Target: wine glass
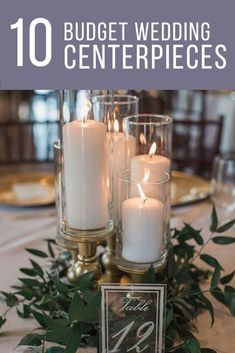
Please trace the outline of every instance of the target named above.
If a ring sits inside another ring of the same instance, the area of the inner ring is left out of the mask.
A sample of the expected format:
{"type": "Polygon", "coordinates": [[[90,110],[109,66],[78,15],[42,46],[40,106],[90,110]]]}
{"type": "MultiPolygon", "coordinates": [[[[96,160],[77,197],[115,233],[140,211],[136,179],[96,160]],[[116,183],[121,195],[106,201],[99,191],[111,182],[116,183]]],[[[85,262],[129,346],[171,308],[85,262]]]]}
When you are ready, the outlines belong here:
{"type": "Polygon", "coordinates": [[[226,217],[230,218],[235,216],[235,154],[231,153],[232,154],[220,154],[215,157],[213,165],[211,184],[211,196],[212,200],[219,211],[226,217]]]}

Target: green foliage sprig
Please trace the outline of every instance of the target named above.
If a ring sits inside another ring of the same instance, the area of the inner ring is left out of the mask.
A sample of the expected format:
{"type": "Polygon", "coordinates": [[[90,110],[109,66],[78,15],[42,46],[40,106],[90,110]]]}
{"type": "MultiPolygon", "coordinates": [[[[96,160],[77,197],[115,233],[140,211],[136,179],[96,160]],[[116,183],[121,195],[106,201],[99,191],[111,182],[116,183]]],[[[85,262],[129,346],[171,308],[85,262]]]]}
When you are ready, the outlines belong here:
{"type": "MultiPolygon", "coordinates": [[[[35,352],[48,353],[75,353],[79,347],[98,346],[99,318],[100,302],[101,298],[99,289],[93,273],[88,273],[79,277],[73,285],[67,282],[66,277],[67,270],[71,259],[69,252],[63,252],[55,256],[55,240],[47,239],[47,252],[34,249],[26,249],[31,255],[50,261],[50,266],[42,267],[34,260],[30,259],[30,267],[19,269],[24,276],[19,278],[20,284],[12,287],[11,293],[1,292],[2,298],[8,307],[7,311],[0,317],[0,328],[6,323],[7,312],[13,308],[16,308],[18,316],[25,318],[32,317],[37,321],[38,328],[21,339],[18,345],[26,345],[34,347],[35,352]],[[54,344],[48,348],[47,342],[54,344]]],[[[231,314],[235,317],[235,288],[229,284],[235,275],[235,271],[225,276],[221,276],[224,270],[216,258],[204,252],[206,245],[211,241],[218,245],[226,245],[235,243],[235,238],[223,235],[219,235],[230,229],[235,224],[235,220],[219,226],[215,208],[213,208],[210,229],[211,234],[205,243],[200,231],[195,229],[190,224],[185,224],[181,230],[172,229],[171,243],[168,258],[167,274],[156,275],[151,267],[144,277],[145,283],[158,283],[166,280],[167,275],[168,290],[167,309],[165,322],[166,330],[166,353],[216,353],[213,349],[200,347],[200,343],[194,335],[197,328],[195,320],[199,313],[206,311],[211,315],[211,326],[214,322],[214,314],[213,305],[205,294],[210,293],[220,302],[227,307],[231,314]],[[198,266],[199,260],[210,267],[205,270],[198,266]]]]}

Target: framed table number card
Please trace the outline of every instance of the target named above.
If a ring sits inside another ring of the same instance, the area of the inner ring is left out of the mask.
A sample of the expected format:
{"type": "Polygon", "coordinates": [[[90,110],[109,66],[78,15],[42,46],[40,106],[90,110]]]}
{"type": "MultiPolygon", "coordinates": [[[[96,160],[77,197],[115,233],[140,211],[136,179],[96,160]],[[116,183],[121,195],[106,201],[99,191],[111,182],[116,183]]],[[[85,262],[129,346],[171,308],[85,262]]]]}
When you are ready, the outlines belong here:
{"type": "Polygon", "coordinates": [[[101,353],[124,353],[128,352],[133,353],[164,353],[164,322],[166,295],[166,285],[162,284],[153,285],[149,284],[142,285],[138,284],[122,285],[110,284],[101,286],[102,295],[101,314],[101,353]]]}

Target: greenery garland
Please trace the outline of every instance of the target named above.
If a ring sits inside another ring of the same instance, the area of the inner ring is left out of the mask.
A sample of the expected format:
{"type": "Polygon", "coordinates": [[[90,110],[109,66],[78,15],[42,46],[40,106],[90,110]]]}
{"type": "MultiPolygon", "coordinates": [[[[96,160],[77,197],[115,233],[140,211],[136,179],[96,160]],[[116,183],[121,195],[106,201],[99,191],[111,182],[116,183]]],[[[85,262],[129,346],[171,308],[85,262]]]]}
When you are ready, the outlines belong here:
{"type": "MultiPolygon", "coordinates": [[[[19,269],[25,277],[19,278],[20,284],[12,287],[11,293],[1,292],[2,298],[9,308],[0,318],[0,328],[5,324],[7,312],[15,307],[18,315],[23,318],[33,317],[39,325],[37,329],[23,337],[18,345],[32,346],[35,352],[48,353],[75,353],[79,347],[99,346],[99,313],[101,296],[93,273],[87,273],[78,278],[74,284],[67,283],[66,274],[71,259],[69,252],[62,252],[56,258],[55,251],[55,240],[47,239],[48,252],[34,249],[26,249],[30,254],[50,261],[50,266],[46,268],[42,267],[34,260],[30,259],[31,267],[19,269]]],[[[235,219],[223,225],[218,225],[218,220],[215,208],[213,206],[210,229],[211,234],[208,240],[204,242],[200,230],[196,230],[190,224],[185,224],[181,230],[172,229],[171,245],[168,258],[167,275],[168,292],[166,317],[165,321],[166,331],[166,353],[217,353],[213,349],[201,347],[199,342],[194,335],[196,328],[195,319],[200,312],[207,311],[211,317],[211,324],[214,324],[214,313],[212,304],[205,294],[209,292],[220,302],[226,306],[233,316],[235,316],[235,288],[229,285],[234,276],[235,271],[225,276],[221,276],[223,269],[217,259],[203,252],[209,241],[219,245],[225,245],[235,243],[235,238],[223,235],[228,230],[235,224],[235,219]],[[196,259],[206,263],[209,267],[207,271],[194,264],[196,259]],[[202,283],[209,285],[205,291],[201,287],[202,283]]],[[[165,281],[166,275],[157,276],[151,267],[144,277],[145,283],[157,283],[165,281]]]]}

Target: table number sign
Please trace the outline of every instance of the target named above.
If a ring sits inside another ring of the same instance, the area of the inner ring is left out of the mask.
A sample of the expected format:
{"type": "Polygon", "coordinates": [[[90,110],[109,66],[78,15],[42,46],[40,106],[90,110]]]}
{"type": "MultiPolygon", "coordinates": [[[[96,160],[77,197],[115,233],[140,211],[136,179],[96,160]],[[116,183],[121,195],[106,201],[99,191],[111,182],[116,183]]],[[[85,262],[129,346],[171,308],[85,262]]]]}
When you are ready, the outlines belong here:
{"type": "Polygon", "coordinates": [[[162,284],[156,285],[150,285],[132,284],[123,286],[115,284],[101,286],[102,295],[101,312],[101,353],[124,353],[128,352],[133,353],[164,353],[164,319],[166,295],[166,285],[162,284]]]}

